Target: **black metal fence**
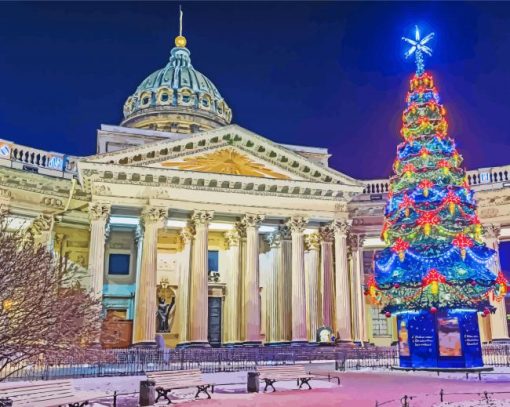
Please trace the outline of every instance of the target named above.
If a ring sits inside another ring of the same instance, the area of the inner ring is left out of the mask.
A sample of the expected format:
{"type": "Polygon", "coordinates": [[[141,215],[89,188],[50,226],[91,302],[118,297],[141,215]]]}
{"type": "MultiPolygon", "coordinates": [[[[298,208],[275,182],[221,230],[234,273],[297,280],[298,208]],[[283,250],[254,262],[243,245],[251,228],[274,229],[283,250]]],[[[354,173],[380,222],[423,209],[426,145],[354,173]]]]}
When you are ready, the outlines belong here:
{"type": "MultiPolygon", "coordinates": [[[[199,368],[204,372],[228,372],[253,370],[257,365],[275,365],[326,361],[335,362],[335,370],[347,370],[367,368],[387,368],[398,365],[398,353],[396,348],[360,347],[274,346],[276,347],[257,347],[249,348],[243,347],[202,349],[190,348],[161,350],[145,349],[127,349],[96,351],[93,360],[73,359],[58,360],[35,363],[14,364],[0,372],[0,380],[40,380],[66,378],[143,375],[148,371],[173,370],[199,368]]],[[[483,350],[484,363],[489,366],[510,366],[510,345],[484,345],[483,350]]]]}
{"type": "Polygon", "coordinates": [[[334,347],[284,346],[277,347],[237,348],[220,348],[200,349],[192,348],[157,350],[149,349],[136,349],[106,350],[100,353],[94,352],[94,361],[68,359],[51,362],[27,364],[14,364],[0,374],[0,380],[40,380],[64,378],[99,377],[104,376],[143,375],[150,371],[190,369],[199,368],[204,372],[223,372],[246,371],[254,368],[258,365],[268,365],[291,364],[298,362],[310,362],[320,360],[334,361],[339,355],[339,348],[334,347]]]}

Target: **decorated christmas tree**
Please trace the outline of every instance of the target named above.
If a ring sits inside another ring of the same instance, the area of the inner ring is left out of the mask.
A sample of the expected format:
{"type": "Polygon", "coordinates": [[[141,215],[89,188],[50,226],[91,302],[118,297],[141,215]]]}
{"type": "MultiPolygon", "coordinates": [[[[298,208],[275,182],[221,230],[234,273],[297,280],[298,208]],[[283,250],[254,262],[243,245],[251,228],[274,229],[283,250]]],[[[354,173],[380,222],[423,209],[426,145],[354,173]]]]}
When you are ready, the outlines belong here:
{"type": "MultiPolygon", "coordinates": [[[[422,39],[417,28],[415,40],[402,38],[412,46],[405,56],[415,55],[417,67],[416,73],[411,80],[402,117],[403,122],[401,132],[403,142],[397,146],[397,156],[393,165],[394,175],[391,177],[382,235],[387,247],[376,255],[374,267],[375,275],[368,280],[366,292],[388,317],[394,314],[406,314],[421,315],[420,323],[422,329],[430,322],[430,329],[434,330],[431,341],[437,341],[437,317],[442,315],[451,319],[450,310],[462,310],[468,313],[472,325],[477,311],[486,317],[493,309],[489,300],[491,295],[500,299],[506,292],[506,282],[502,274],[496,275],[490,268],[494,259],[495,252],[483,244],[481,224],[477,216],[474,195],[468,184],[461,157],[452,138],[448,136],[445,108],[440,104],[439,95],[431,74],[424,71],[423,54],[431,55],[431,49],[426,45],[435,34],[430,34],[422,39]]],[[[407,337],[411,322],[400,318],[399,329],[404,329],[407,337]]],[[[461,324],[465,317],[457,317],[457,324],[461,324]]],[[[413,344],[407,344],[405,349],[413,348],[413,344]]],[[[479,326],[476,322],[476,336],[479,326]]]]}

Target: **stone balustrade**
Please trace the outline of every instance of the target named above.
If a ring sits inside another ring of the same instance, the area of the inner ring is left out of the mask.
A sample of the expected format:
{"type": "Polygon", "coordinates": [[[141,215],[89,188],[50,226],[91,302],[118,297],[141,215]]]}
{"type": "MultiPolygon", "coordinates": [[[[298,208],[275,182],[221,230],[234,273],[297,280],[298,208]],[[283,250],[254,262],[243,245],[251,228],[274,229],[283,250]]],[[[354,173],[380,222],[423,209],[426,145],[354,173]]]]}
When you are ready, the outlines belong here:
{"type": "MultiPolygon", "coordinates": [[[[498,167],[485,168],[467,171],[467,179],[468,183],[475,191],[479,190],[498,189],[505,187],[510,187],[510,165],[498,167]]],[[[365,185],[363,192],[363,194],[386,194],[389,190],[389,179],[378,179],[376,180],[372,180],[364,181],[365,185]]]]}
{"type": "Polygon", "coordinates": [[[59,153],[51,152],[21,145],[6,140],[0,139],[0,165],[31,172],[67,178],[72,178],[77,172],[77,157],[67,155],[59,153]]]}

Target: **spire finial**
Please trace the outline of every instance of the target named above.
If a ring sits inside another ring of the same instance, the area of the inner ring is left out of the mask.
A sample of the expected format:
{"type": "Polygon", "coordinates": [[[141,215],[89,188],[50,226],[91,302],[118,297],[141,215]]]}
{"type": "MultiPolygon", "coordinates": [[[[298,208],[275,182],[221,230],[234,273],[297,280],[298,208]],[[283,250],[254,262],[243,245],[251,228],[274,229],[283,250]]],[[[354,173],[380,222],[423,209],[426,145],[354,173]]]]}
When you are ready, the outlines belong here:
{"type": "Polygon", "coordinates": [[[183,16],[182,8],[183,7],[179,6],[179,34],[175,39],[175,43],[176,47],[180,47],[183,48],[185,47],[187,42],[186,38],[182,35],[182,30],[183,22],[182,24],[183,16]]]}
{"type": "Polygon", "coordinates": [[[424,62],[423,53],[432,56],[432,49],[425,45],[434,37],[435,33],[431,33],[426,36],[422,39],[420,33],[418,26],[415,26],[415,40],[410,39],[402,36],[402,40],[412,45],[410,49],[405,53],[405,58],[410,57],[414,52],[416,61],[417,68],[416,72],[418,76],[424,73],[424,62]]]}

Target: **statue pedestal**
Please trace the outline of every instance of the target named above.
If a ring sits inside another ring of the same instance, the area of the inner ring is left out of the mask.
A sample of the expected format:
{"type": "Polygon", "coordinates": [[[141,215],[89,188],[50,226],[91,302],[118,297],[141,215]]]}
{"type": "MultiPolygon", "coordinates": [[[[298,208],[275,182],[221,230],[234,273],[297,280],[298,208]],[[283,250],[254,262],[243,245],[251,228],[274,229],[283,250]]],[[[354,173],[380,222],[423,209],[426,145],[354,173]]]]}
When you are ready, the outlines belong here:
{"type": "Polygon", "coordinates": [[[399,351],[400,367],[405,368],[474,368],[483,366],[477,313],[473,310],[454,309],[432,313],[428,311],[404,312],[397,315],[397,325],[399,341],[399,351]]]}

